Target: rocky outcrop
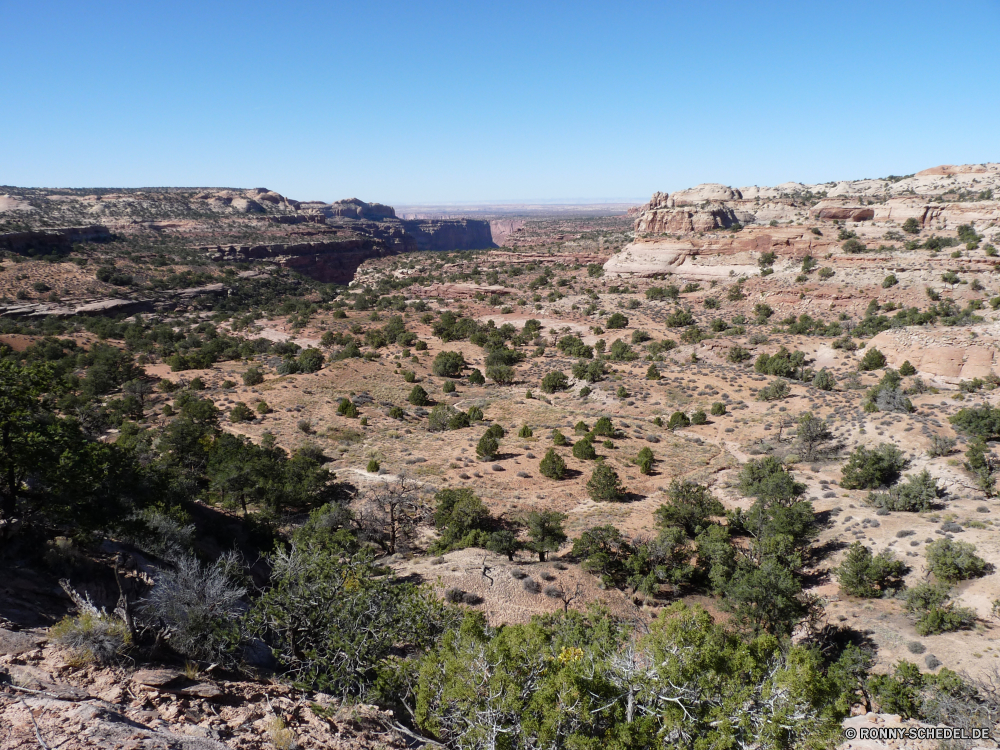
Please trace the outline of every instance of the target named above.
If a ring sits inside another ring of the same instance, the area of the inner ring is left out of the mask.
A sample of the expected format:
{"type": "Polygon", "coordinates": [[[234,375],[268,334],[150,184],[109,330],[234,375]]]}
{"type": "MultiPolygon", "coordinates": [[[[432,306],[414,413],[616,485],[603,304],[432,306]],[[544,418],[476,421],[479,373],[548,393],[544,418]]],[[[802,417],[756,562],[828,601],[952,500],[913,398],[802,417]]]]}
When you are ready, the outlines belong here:
{"type": "Polygon", "coordinates": [[[654,209],[640,215],[635,221],[635,233],[640,234],[657,234],[711,231],[717,229],[724,229],[753,220],[753,215],[745,211],[734,209],[717,203],[704,205],[695,209],[673,208],[654,209]]]}
{"type": "Polygon", "coordinates": [[[134,300],[120,299],[104,299],[83,304],[70,306],[58,303],[28,303],[8,305],[0,305],[0,317],[38,318],[53,317],[94,316],[143,313],[153,312],[155,308],[154,301],[149,299],[134,300]]]}
{"type": "Polygon", "coordinates": [[[101,225],[87,225],[0,234],[0,248],[18,253],[34,252],[68,252],[75,242],[99,242],[108,241],[113,237],[108,227],[101,225]]]}
{"type": "Polygon", "coordinates": [[[490,230],[492,241],[496,246],[504,246],[511,237],[525,226],[527,220],[523,219],[494,219],[489,221],[490,230]]]}
{"type": "Polygon", "coordinates": [[[358,219],[379,220],[389,218],[396,218],[395,210],[390,206],[377,203],[368,203],[355,198],[351,198],[335,202],[321,208],[322,213],[328,217],[353,218],[358,219]]]}
{"type": "Polygon", "coordinates": [[[669,196],[668,207],[674,207],[698,205],[708,202],[742,200],[743,196],[739,190],[731,187],[716,183],[704,183],[689,189],[678,191],[669,196]]]}

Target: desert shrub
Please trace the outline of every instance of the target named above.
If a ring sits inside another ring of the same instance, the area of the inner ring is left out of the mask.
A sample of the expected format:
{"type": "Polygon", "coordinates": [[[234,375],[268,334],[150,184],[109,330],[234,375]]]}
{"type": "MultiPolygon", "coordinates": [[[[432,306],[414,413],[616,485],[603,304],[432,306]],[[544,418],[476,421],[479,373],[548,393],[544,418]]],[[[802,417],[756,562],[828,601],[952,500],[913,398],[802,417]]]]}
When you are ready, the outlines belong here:
{"type": "Polygon", "coordinates": [[[651,380],[656,381],[660,379],[661,375],[658,369],[655,364],[650,364],[648,368],[645,376],[647,380],[651,380]]]}
{"type": "Polygon", "coordinates": [[[531,428],[527,425],[523,425],[520,429],[518,433],[518,438],[529,438],[533,437],[533,432],[531,428]]]}
{"type": "Polygon", "coordinates": [[[409,394],[407,399],[410,404],[417,406],[425,406],[430,403],[428,395],[425,389],[419,385],[414,385],[409,394]]]}
{"type": "Polygon", "coordinates": [[[688,309],[675,308],[674,311],[666,316],[665,323],[668,327],[688,327],[693,325],[697,322],[694,316],[688,309]]]}
{"type": "Polygon", "coordinates": [[[988,566],[985,560],[975,554],[976,548],[974,544],[944,538],[927,545],[925,552],[928,567],[938,579],[952,583],[984,575],[988,570],[988,566]]]}
{"type": "Polygon", "coordinates": [[[568,387],[568,379],[566,375],[560,371],[554,371],[546,374],[541,381],[541,388],[544,393],[550,394],[564,390],[568,387]]]}
{"type": "Polygon", "coordinates": [[[388,412],[388,416],[393,419],[399,420],[403,420],[405,417],[405,412],[401,407],[397,406],[391,406],[388,412]]]}
{"type": "Polygon", "coordinates": [[[673,430],[690,426],[690,420],[684,412],[676,411],[670,415],[667,425],[667,429],[673,430]]]}
{"type": "Polygon", "coordinates": [[[246,386],[255,386],[263,383],[264,379],[262,371],[256,367],[250,367],[243,373],[242,380],[246,386]]]}
{"type": "Polygon", "coordinates": [[[442,390],[445,393],[453,393],[457,390],[454,381],[448,380],[443,383],[442,390]]]}
{"type": "Polygon", "coordinates": [[[872,347],[867,349],[859,364],[859,370],[864,371],[870,371],[882,368],[886,363],[886,357],[876,348],[872,347]]]}
{"type": "Polygon", "coordinates": [[[570,443],[561,431],[555,428],[552,433],[552,440],[554,445],[559,446],[564,446],[570,443]]]}
{"type": "Polygon", "coordinates": [[[898,284],[898,278],[893,274],[889,274],[883,279],[882,284],[882,288],[890,288],[898,284]]]}
{"type": "Polygon", "coordinates": [[[485,461],[493,461],[499,453],[499,440],[494,434],[487,432],[479,439],[476,449],[477,456],[485,461]]]}
{"type": "Polygon", "coordinates": [[[691,424],[696,425],[703,425],[707,423],[707,416],[704,410],[699,409],[692,413],[691,418],[691,424]]]}
{"type": "Polygon", "coordinates": [[[819,269],[818,274],[820,278],[825,280],[830,278],[835,275],[835,271],[830,267],[824,267],[819,269]]]}
{"type": "Polygon", "coordinates": [[[935,480],[925,468],[921,473],[909,476],[905,483],[901,483],[889,488],[887,492],[870,493],[865,502],[869,506],[892,511],[921,512],[929,510],[935,499],[939,496],[940,491],[935,480]]]}
{"type": "Polygon", "coordinates": [[[921,227],[919,221],[914,217],[910,217],[903,223],[901,228],[906,232],[912,234],[916,234],[920,232],[921,227]]]}
{"type": "Polygon", "coordinates": [[[484,385],[486,381],[484,376],[481,371],[477,368],[473,368],[468,377],[469,383],[476,385],[484,385]]]}
{"type": "Polygon", "coordinates": [[[416,380],[416,373],[412,371],[408,370],[402,370],[401,372],[404,382],[409,383],[414,383],[416,380]]]}
{"type": "Polygon", "coordinates": [[[596,502],[612,502],[624,500],[625,492],[618,475],[606,462],[602,461],[597,464],[586,486],[589,496],[596,502]]]}
{"type": "Polygon", "coordinates": [[[949,455],[956,446],[956,442],[955,438],[939,435],[932,435],[930,441],[931,444],[927,454],[932,457],[939,457],[949,455]]]}
{"type": "Polygon", "coordinates": [[[591,431],[586,423],[581,420],[574,425],[574,434],[579,435],[584,435],[591,431]]]}
{"type": "Polygon", "coordinates": [[[114,663],[123,655],[131,643],[131,636],[125,623],[116,617],[102,612],[86,612],[73,616],[67,616],[51,628],[49,635],[53,640],[71,651],[75,660],[82,663],[96,663],[100,665],[106,665],[114,663]]]}
{"type": "Polygon", "coordinates": [[[469,418],[470,422],[474,422],[483,421],[484,417],[484,412],[479,406],[473,405],[467,410],[467,414],[469,418]]]}
{"type": "Polygon", "coordinates": [[[370,473],[378,473],[381,467],[379,461],[373,458],[369,460],[365,470],[370,473]]]}
{"type": "Polygon", "coordinates": [[[154,626],[162,628],[162,635],[175,652],[191,658],[232,664],[241,639],[237,616],[244,610],[241,600],[246,594],[245,589],[234,582],[233,578],[242,568],[235,554],[224,555],[211,564],[204,564],[191,554],[183,554],[173,559],[173,568],[160,571],[154,578],[153,588],[140,604],[141,616],[154,626]]]}
{"type": "Polygon", "coordinates": [[[852,254],[856,254],[866,252],[868,248],[865,244],[856,238],[850,238],[842,245],[842,249],[846,252],[852,254]]]}
{"type": "Polygon", "coordinates": [[[726,414],[726,405],[722,402],[714,402],[711,407],[710,412],[712,416],[721,416],[726,414]]]}
{"type": "Polygon", "coordinates": [[[872,449],[860,445],[852,452],[842,470],[841,485],[846,489],[876,489],[890,485],[896,481],[908,462],[899,448],[892,444],[884,443],[872,449]]]}
{"type": "Polygon", "coordinates": [[[546,453],[540,463],[539,470],[542,475],[552,479],[560,480],[564,478],[566,471],[566,466],[565,462],[554,449],[550,448],[546,453]]]}
{"type": "Polygon", "coordinates": [[[787,397],[791,392],[788,383],[784,379],[778,378],[773,381],[758,392],[757,401],[772,401],[781,400],[787,397]]]}
{"type": "Polygon", "coordinates": [[[845,559],[836,572],[842,589],[850,595],[866,598],[881,597],[886,591],[899,587],[902,583],[902,578],[906,571],[906,565],[895,557],[891,550],[883,550],[876,555],[868,548],[858,542],[854,542],[849,549],[845,559]]]}
{"type": "Polygon", "coordinates": [[[463,356],[460,352],[446,351],[441,351],[436,356],[432,364],[432,370],[435,375],[443,377],[459,377],[463,369],[467,366],[463,356]]]}

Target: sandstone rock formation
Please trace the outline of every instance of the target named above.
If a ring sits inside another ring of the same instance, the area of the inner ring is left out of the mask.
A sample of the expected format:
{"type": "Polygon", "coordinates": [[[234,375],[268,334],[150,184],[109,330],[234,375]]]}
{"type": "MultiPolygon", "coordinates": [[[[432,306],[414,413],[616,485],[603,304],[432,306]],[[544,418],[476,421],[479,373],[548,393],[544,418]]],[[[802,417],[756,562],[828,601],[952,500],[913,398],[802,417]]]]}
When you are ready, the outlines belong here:
{"type": "Polygon", "coordinates": [[[752,264],[764,251],[794,257],[840,250],[839,229],[829,229],[833,221],[860,225],[870,221],[873,250],[888,230],[898,234],[903,222],[914,218],[921,228],[953,232],[959,225],[970,224],[990,242],[1000,235],[1000,163],[976,165],[940,166],[907,176],[809,185],[790,181],[774,187],[758,186],[735,188],[710,182],[670,194],[656,191],[647,203],[628,211],[634,219],[635,241],[604,265],[608,274],[653,276],[677,272],[693,278],[716,278],[721,264],[704,260],[709,254],[728,256],[736,252],[752,253],[730,264],[734,274],[754,272],[752,264]],[[735,241],[721,231],[748,226],[735,241]],[[765,246],[777,237],[773,247],[765,246]],[[672,235],[668,242],[662,235],[672,235]]]}

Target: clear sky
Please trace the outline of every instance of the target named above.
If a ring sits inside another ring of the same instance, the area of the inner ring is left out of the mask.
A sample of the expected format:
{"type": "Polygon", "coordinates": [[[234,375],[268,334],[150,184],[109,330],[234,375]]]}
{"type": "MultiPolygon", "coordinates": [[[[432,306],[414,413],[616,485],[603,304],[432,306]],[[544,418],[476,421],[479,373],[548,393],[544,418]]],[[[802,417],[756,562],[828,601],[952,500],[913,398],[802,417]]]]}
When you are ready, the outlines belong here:
{"type": "Polygon", "coordinates": [[[0,73],[0,184],[31,186],[264,186],[305,201],[354,197],[390,203],[540,199],[576,200],[633,199],[709,181],[737,185],[822,181],[910,173],[936,164],[1000,161],[1000,1],[952,2],[576,2],[268,2],[211,0],[158,2],[0,0],[4,61],[0,73]]]}

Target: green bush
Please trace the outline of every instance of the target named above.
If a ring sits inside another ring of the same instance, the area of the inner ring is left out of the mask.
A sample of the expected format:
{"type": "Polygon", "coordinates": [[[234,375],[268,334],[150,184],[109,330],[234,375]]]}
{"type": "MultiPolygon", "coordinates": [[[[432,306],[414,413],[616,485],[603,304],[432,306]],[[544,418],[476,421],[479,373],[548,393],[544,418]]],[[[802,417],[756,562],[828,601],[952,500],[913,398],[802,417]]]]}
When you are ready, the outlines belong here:
{"type": "Polygon", "coordinates": [[[841,486],[847,489],[876,489],[890,485],[896,481],[908,462],[899,448],[889,443],[883,443],[872,449],[860,445],[852,452],[842,470],[841,486]]]}
{"type": "Polygon", "coordinates": [[[757,401],[765,401],[769,402],[784,399],[790,394],[791,390],[788,384],[784,379],[779,378],[774,380],[758,392],[757,401]]]}
{"type": "Polygon", "coordinates": [[[832,391],[835,386],[836,382],[833,376],[826,368],[823,368],[817,372],[813,379],[812,384],[815,387],[820,390],[827,391],[832,391]]]}
{"type": "Polygon", "coordinates": [[[434,499],[436,504],[434,515],[434,524],[441,537],[433,544],[430,551],[434,554],[442,554],[451,550],[485,546],[489,541],[489,534],[494,522],[487,508],[470,488],[446,488],[437,492],[434,499]]]}
{"type": "Polygon", "coordinates": [[[895,558],[891,550],[883,550],[876,555],[869,549],[859,542],[854,542],[849,549],[842,564],[837,568],[836,573],[842,589],[850,595],[865,598],[880,597],[889,590],[902,586],[902,578],[906,571],[905,563],[895,558]]]}
{"type": "Polygon", "coordinates": [[[520,429],[518,433],[518,438],[529,438],[533,437],[533,432],[531,428],[527,425],[523,425],[520,429]]]}
{"type": "Polygon", "coordinates": [[[898,278],[893,274],[889,274],[883,279],[882,284],[882,288],[890,288],[898,284],[898,278]]]}
{"type": "Polygon", "coordinates": [[[650,364],[647,370],[646,375],[646,379],[656,381],[660,379],[661,375],[658,369],[655,364],[650,364]]]}
{"type": "Polygon", "coordinates": [[[585,438],[576,442],[573,446],[572,453],[575,458],[582,460],[593,460],[597,458],[597,454],[590,439],[585,438]]]}
{"type": "Polygon", "coordinates": [[[494,461],[499,453],[499,441],[494,434],[487,432],[480,439],[476,448],[476,453],[483,461],[494,461]]]}
{"type": "Polygon", "coordinates": [[[381,467],[379,461],[373,458],[369,460],[366,469],[366,471],[370,473],[377,474],[381,467]]]}
{"type": "Polygon", "coordinates": [[[542,475],[555,480],[562,480],[565,476],[566,470],[566,466],[565,462],[553,448],[550,448],[541,461],[539,469],[542,475]]]}
{"type": "Polygon", "coordinates": [[[710,412],[712,416],[721,416],[726,414],[726,407],[724,403],[720,402],[714,402],[711,407],[711,411],[710,412]]]}
{"type": "Polygon", "coordinates": [[[607,329],[622,329],[627,327],[629,323],[629,319],[621,313],[616,312],[607,318],[606,325],[607,329]]]}
{"type": "Polygon", "coordinates": [[[445,351],[441,351],[436,356],[432,364],[432,372],[436,375],[442,377],[459,377],[467,365],[461,352],[445,351]]]}
{"type": "Polygon", "coordinates": [[[639,468],[641,474],[648,475],[652,473],[653,464],[655,459],[652,450],[648,447],[644,447],[639,451],[635,462],[639,468]]]}
{"type": "Polygon", "coordinates": [[[686,414],[680,411],[675,411],[671,416],[667,424],[667,429],[673,430],[690,426],[690,420],[686,414]]]}
{"type": "Polygon", "coordinates": [[[299,355],[298,362],[302,372],[309,373],[313,373],[319,371],[322,367],[325,361],[325,356],[319,349],[313,348],[308,348],[299,355]]]}
{"type": "Polygon", "coordinates": [[[612,422],[609,417],[602,416],[596,421],[592,431],[595,436],[614,437],[615,431],[612,422]]]}
{"type": "Polygon", "coordinates": [[[470,422],[478,422],[484,420],[484,412],[479,406],[473,405],[467,410],[467,414],[469,418],[470,422]]]}
{"type": "Polygon", "coordinates": [[[976,618],[975,610],[956,606],[950,597],[950,584],[943,582],[922,582],[907,590],[905,598],[905,608],[916,619],[915,628],[918,633],[924,636],[970,628],[974,623],[976,618]]]}
{"type": "Polygon", "coordinates": [[[901,365],[899,369],[899,374],[904,377],[913,375],[917,372],[915,367],[908,361],[910,360],[905,360],[901,365]]]}
{"type": "Polygon", "coordinates": [[[348,398],[342,398],[338,404],[337,413],[338,415],[352,418],[356,418],[358,415],[358,410],[354,403],[348,398]]]}
{"type": "Polygon", "coordinates": [[[882,368],[886,363],[886,357],[876,348],[872,347],[867,349],[859,365],[859,370],[864,371],[870,371],[882,368]]]}
{"type": "Polygon", "coordinates": [[[889,488],[888,492],[878,493],[870,493],[865,502],[866,505],[892,511],[915,512],[923,512],[929,510],[935,499],[939,496],[940,491],[935,480],[925,468],[921,473],[907,477],[906,483],[901,483],[889,488]]]}
{"type": "Polygon", "coordinates": [[[559,446],[564,446],[569,444],[569,442],[565,435],[558,429],[554,429],[552,433],[552,440],[554,445],[559,446]]]}
{"type": "Polygon", "coordinates": [[[752,459],[743,466],[738,476],[738,486],[741,493],[748,497],[756,497],[770,503],[788,504],[805,491],[805,485],[795,481],[792,473],[776,458],[771,455],[758,459],[752,459]]]}
{"type": "Polygon", "coordinates": [[[260,385],[265,380],[262,371],[256,367],[249,367],[243,374],[242,379],[245,385],[250,387],[260,385]]]}
{"type": "Polygon", "coordinates": [[[704,410],[699,409],[692,413],[691,418],[691,424],[696,425],[703,425],[707,423],[707,416],[704,410]]]}
{"type": "Polygon", "coordinates": [[[254,413],[244,402],[237,402],[230,411],[229,418],[231,422],[236,423],[254,420],[254,413]]]}
{"type": "Polygon", "coordinates": [[[50,628],[49,636],[52,640],[69,649],[78,662],[105,665],[113,664],[123,657],[132,642],[130,631],[123,620],[92,608],[73,616],[67,616],[50,628]]]}
{"type": "Polygon", "coordinates": [[[602,461],[596,465],[586,486],[589,496],[596,502],[616,502],[625,499],[625,492],[618,475],[606,462],[602,461]]]}
{"type": "Polygon", "coordinates": [[[509,385],[513,383],[515,378],[515,369],[507,365],[493,365],[486,368],[486,376],[493,380],[497,385],[509,385]]]}
{"type": "Polygon", "coordinates": [[[486,381],[482,373],[478,368],[474,368],[470,373],[468,377],[469,383],[475,385],[484,385],[486,381]]]}
{"type": "Polygon", "coordinates": [[[925,553],[928,567],[938,579],[952,583],[984,575],[989,568],[985,560],[975,554],[976,548],[974,544],[943,538],[926,546],[925,553]]]}
{"type": "Polygon", "coordinates": [[[268,558],[272,586],[254,601],[249,620],[254,632],[272,646],[282,672],[294,683],[333,694],[362,696],[368,694],[400,648],[419,649],[430,647],[445,629],[456,626],[458,618],[436,597],[414,585],[387,575],[384,567],[375,564],[372,553],[367,549],[351,552],[334,545],[294,544],[290,547],[281,547],[268,558]]]}
{"type": "Polygon", "coordinates": [[[906,232],[912,234],[916,234],[920,232],[921,228],[919,221],[913,217],[909,217],[902,225],[902,229],[906,232]]]}
{"type": "Polygon", "coordinates": [[[565,390],[568,386],[569,381],[566,375],[560,371],[554,371],[546,374],[541,381],[541,388],[544,393],[552,394],[556,392],[565,390]]]}
{"type": "Polygon", "coordinates": [[[408,402],[413,405],[418,406],[427,406],[430,402],[426,391],[421,385],[415,385],[408,395],[408,402]]]}

